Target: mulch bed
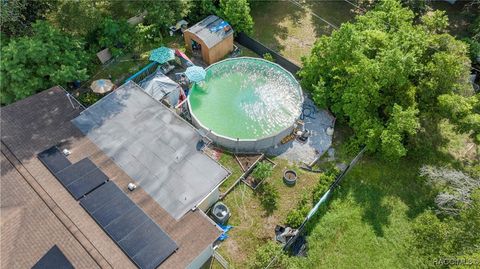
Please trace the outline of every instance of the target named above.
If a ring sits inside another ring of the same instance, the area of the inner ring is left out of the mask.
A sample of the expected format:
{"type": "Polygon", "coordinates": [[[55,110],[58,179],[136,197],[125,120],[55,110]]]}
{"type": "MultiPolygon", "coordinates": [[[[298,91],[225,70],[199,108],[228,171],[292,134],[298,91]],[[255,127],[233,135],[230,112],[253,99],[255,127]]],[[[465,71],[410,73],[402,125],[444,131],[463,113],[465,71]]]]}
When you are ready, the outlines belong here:
{"type": "Polygon", "coordinates": [[[256,189],[259,184],[260,186],[261,181],[256,180],[250,175],[248,175],[246,179],[243,180],[243,182],[249,186],[251,188],[255,190],[256,189]]]}
{"type": "Polygon", "coordinates": [[[237,161],[240,165],[242,169],[244,172],[251,168],[252,165],[263,156],[261,154],[251,155],[239,154],[241,155],[235,155],[237,161]]]}
{"type": "MultiPolygon", "coordinates": [[[[241,164],[242,170],[245,164],[246,168],[244,171],[246,171],[258,160],[263,156],[261,155],[241,155],[237,157],[237,161],[241,164]],[[246,163],[241,163],[241,161],[243,161],[246,163]],[[248,161],[248,165],[247,167],[247,163],[248,161]]],[[[256,180],[251,174],[251,172],[250,172],[245,179],[241,180],[247,185],[254,190],[264,181],[260,181],[256,180]]],[[[275,168],[276,164],[274,162],[267,158],[266,158],[262,161],[270,162],[275,168]]]]}

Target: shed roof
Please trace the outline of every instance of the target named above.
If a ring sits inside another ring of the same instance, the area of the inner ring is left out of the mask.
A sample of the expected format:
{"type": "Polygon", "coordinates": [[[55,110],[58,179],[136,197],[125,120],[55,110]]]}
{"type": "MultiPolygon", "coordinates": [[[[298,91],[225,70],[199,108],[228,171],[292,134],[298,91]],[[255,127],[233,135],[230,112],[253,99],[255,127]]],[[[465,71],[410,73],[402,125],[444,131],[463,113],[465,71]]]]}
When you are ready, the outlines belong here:
{"type": "Polygon", "coordinates": [[[224,31],[222,24],[223,25],[228,25],[228,22],[224,21],[223,19],[219,17],[214,15],[210,15],[203,20],[194,25],[186,30],[186,31],[190,32],[194,34],[204,42],[208,48],[213,47],[228,37],[233,34],[233,29],[230,27],[228,31],[224,31]]]}

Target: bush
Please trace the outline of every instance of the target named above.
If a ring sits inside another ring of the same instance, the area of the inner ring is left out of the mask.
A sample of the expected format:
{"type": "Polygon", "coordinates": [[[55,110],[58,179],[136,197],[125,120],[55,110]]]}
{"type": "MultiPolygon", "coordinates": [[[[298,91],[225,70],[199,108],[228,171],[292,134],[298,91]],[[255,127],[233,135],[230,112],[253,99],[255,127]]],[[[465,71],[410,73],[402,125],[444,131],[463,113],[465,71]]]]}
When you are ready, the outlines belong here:
{"type": "Polygon", "coordinates": [[[277,202],[279,197],[278,190],[272,185],[267,182],[264,182],[257,188],[256,193],[259,196],[260,202],[262,206],[268,214],[271,214],[277,207],[277,202]]]}
{"type": "Polygon", "coordinates": [[[286,225],[293,228],[297,229],[302,223],[310,210],[310,204],[308,201],[308,196],[305,192],[302,196],[302,198],[298,203],[295,209],[293,209],[287,214],[286,221],[286,225]]]}
{"type": "Polygon", "coordinates": [[[261,181],[271,176],[272,174],[273,169],[273,165],[270,163],[266,161],[262,161],[264,162],[259,162],[254,169],[252,173],[252,175],[256,180],[261,181]]]}
{"type": "Polygon", "coordinates": [[[270,53],[267,53],[263,54],[263,59],[273,62],[275,62],[275,60],[271,54],[270,53]]]}
{"type": "MultiPolygon", "coordinates": [[[[326,192],[330,186],[335,180],[340,171],[332,162],[332,166],[326,169],[326,172],[321,174],[317,183],[314,187],[311,193],[312,200],[312,204],[316,204],[326,192]]],[[[312,206],[309,202],[309,194],[304,193],[301,200],[298,203],[295,208],[290,211],[287,215],[285,223],[289,226],[296,229],[301,225],[305,218],[308,214],[312,206]]]]}
{"type": "Polygon", "coordinates": [[[318,202],[328,189],[333,182],[334,182],[336,177],[336,173],[334,172],[327,172],[321,175],[320,174],[319,179],[312,192],[312,200],[314,204],[318,202]]]}
{"type": "Polygon", "coordinates": [[[83,104],[83,105],[87,107],[90,106],[95,103],[102,98],[102,95],[92,92],[84,92],[86,93],[82,93],[78,98],[79,102],[83,104]]]}
{"type": "Polygon", "coordinates": [[[288,257],[282,250],[281,246],[273,241],[270,241],[265,244],[261,246],[256,250],[255,254],[248,264],[248,267],[254,269],[265,269],[269,264],[269,268],[288,268],[287,262],[288,257]],[[271,265],[270,263],[275,256],[277,256],[276,260],[271,265]]]}

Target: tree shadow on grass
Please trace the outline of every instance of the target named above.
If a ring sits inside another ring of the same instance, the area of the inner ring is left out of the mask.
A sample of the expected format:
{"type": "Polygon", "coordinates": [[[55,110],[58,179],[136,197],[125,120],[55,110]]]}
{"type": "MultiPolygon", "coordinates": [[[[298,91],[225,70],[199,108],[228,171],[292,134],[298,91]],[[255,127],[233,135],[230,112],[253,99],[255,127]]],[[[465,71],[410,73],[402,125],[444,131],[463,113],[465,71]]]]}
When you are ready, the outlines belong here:
{"type": "Polygon", "coordinates": [[[312,24],[315,29],[316,36],[319,37],[323,35],[329,35],[334,29],[332,26],[325,22],[326,21],[332,24],[337,27],[340,27],[342,23],[349,21],[353,21],[354,17],[353,6],[347,2],[343,1],[326,0],[324,1],[306,1],[304,5],[306,12],[310,11],[316,15],[312,15],[312,24]],[[317,16],[321,18],[315,17],[317,16]]]}
{"type": "Polygon", "coordinates": [[[299,24],[303,16],[303,11],[287,1],[252,1],[251,6],[251,14],[254,20],[254,32],[252,36],[266,46],[278,52],[285,49],[285,45],[280,42],[288,37],[288,28],[280,24],[285,20],[291,20],[295,24],[299,24]]]}
{"type": "Polygon", "coordinates": [[[362,181],[357,184],[353,193],[354,198],[357,203],[361,204],[364,208],[364,212],[362,217],[362,221],[366,222],[372,227],[374,231],[377,236],[383,237],[384,235],[383,227],[390,224],[389,217],[392,212],[392,208],[384,203],[385,193],[381,189],[374,185],[370,185],[365,183],[362,181]]]}

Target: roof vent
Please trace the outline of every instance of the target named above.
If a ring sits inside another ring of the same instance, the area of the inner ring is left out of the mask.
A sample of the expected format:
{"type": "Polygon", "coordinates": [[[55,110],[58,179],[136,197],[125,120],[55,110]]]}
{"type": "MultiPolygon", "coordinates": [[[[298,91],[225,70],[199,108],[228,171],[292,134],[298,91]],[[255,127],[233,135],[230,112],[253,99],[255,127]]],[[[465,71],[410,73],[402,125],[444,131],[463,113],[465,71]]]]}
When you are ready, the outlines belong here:
{"type": "Polygon", "coordinates": [[[133,183],[129,183],[128,186],[127,186],[130,191],[132,191],[136,189],[137,187],[137,185],[133,183]]]}

